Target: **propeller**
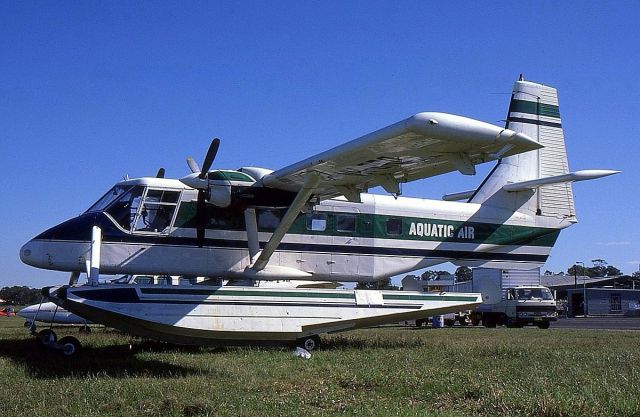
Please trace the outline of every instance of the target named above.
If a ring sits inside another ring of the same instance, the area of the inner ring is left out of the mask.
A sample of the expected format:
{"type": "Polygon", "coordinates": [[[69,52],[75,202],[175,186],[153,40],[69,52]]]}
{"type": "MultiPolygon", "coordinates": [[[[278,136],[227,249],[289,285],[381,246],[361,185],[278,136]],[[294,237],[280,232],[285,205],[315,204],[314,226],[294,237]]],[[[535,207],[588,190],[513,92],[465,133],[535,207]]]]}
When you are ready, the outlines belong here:
{"type": "Polygon", "coordinates": [[[188,157],[186,161],[192,173],[180,179],[180,181],[189,186],[198,190],[197,204],[196,209],[196,237],[198,246],[202,247],[204,243],[205,231],[207,220],[207,202],[209,195],[209,182],[206,175],[209,171],[217,154],[220,144],[220,139],[214,138],[211,143],[203,161],[202,170],[197,163],[192,157],[188,157]]]}
{"type": "Polygon", "coordinates": [[[204,160],[202,169],[199,176],[200,179],[204,179],[210,168],[217,154],[220,144],[220,138],[214,138],[211,143],[204,160]]]}
{"type": "Polygon", "coordinates": [[[197,163],[192,157],[187,157],[187,163],[192,173],[180,179],[180,181],[189,186],[196,189],[207,189],[209,185],[206,176],[210,169],[217,154],[220,144],[220,139],[214,138],[211,143],[204,160],[202,168],[201,170],[197,163]]]}

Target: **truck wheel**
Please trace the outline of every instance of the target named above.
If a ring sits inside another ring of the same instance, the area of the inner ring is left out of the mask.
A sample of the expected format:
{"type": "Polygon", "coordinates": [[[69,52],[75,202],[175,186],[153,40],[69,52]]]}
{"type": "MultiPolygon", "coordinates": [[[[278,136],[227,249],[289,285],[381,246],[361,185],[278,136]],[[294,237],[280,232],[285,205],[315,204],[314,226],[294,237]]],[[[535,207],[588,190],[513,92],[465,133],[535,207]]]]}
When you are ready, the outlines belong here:
{"type": "Polygon", "coordinates": [[[496,321],[492,318],[484,318],[483,316],[483,323],[484,327],[489,328],[496,328],[496,321]]]}
{"type": "Polygon", "coordinates": [[[507,322],[507,327],[510,328],[522,328],[523,326],[523,324],[516,319],[508,319],[507,322]]]}
{"type": "Polygon", "coordinates": [[[424,319],[418,319],[414,321],[416,322],[415,323],[416,327],[422,327],[424,323],[424,319]]]}
{"type": "Polygon", "coordinates": [[[549,321],[545,321],[545,322],[538,323],[537,326],[541,329],[548,329],[550,327],[550,323],[549,321]]]}

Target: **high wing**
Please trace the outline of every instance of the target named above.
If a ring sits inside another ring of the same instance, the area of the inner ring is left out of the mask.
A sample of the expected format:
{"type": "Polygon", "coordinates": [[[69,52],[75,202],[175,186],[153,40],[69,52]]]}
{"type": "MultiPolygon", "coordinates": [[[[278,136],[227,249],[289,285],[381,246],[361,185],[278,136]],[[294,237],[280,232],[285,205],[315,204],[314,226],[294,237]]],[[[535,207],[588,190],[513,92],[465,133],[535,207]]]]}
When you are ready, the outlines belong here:
{"type": "MultiPolygon", "coordinates": [[[[264,176],[261,180],[263,186],[296,192],[296,196],[261,252],[253,251],[251,265],[245,269],[245,275],[257,278],[270,275],[281,277],[291,273],[303,273],[299,271],[285,271],[277,267],[266,268],[270,258],[302,209],[312,199],[321,200],[343,195],[351,202],[360,202],[360,194],[373,186],[381,186],[389,193],[400,195],[400,183],[433,176],[457,170],[466,175],[475,174],[475,165],[507,156],[541,148],[540,144],[523,134],[472,119],[444,113],[425,112],[417,114],[409,118],[264,176]]],[[[255,225],[248,231],[249,247],[257,248],[259,244],[255,221],[246,222],[255,225]]],[[[248,214],[249,220],[256,214],[248,214]]]]}
{"type": "Polygon", "coordinates": [[[343,195],[350,201],[360,201],[359,194],[375,186],[381,186],[389,193],[400,194],[399,184],[455,171],[468,175],[475,174],[475,165],[507,156],[541,148],[540,144],[523,134],[465,117],[445,113],[423,112],[364,136],[273,172],[262,178],[263,184],[268,187],[292,191],[301,191],[310,173],[318,176],[318,183],[313,192],[313,196],[321,200],[343,195]]]}

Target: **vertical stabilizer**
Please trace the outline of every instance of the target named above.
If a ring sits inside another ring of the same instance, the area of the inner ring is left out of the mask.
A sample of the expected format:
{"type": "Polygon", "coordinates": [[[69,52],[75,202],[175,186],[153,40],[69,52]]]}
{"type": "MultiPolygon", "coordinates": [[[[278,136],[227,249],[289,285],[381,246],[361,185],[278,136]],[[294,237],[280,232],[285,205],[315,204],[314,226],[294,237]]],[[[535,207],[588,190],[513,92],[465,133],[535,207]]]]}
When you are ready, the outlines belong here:
{"type": "Polygon", "coordinates": [[[531,215],[556,218],[576,222],[571,182],[566,182],[542,186],[536,189],[513,192],[507,192],[501,188],[506,184],[568,174],[569,169],[559,109],[557,92],[555,88],[536,83],[525,81],[521,79],[515,82],[508,112],[506,127],[514,131],[523,133],[542,144],[545,148],[508,157],[501,159],[471,198],[470,202],[516,211],[531,215]]]}

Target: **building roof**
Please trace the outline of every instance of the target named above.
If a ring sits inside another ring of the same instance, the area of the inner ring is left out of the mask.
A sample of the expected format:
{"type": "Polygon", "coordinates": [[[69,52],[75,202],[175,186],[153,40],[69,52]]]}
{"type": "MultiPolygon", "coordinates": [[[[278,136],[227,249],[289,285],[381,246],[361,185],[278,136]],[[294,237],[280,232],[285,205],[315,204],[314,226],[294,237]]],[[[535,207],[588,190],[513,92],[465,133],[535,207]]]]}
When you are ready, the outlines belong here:
{"type": "Polygon", "coordinates": [[[612,283],[616,277],[599,277],[577,276],[577,280],[573,275],[541,275],[541,285],[545,286],[551,289],[566,289],[574,287],[576,284],[581,287],[584,286],[589,287],[600,286],[612,283]]]}

